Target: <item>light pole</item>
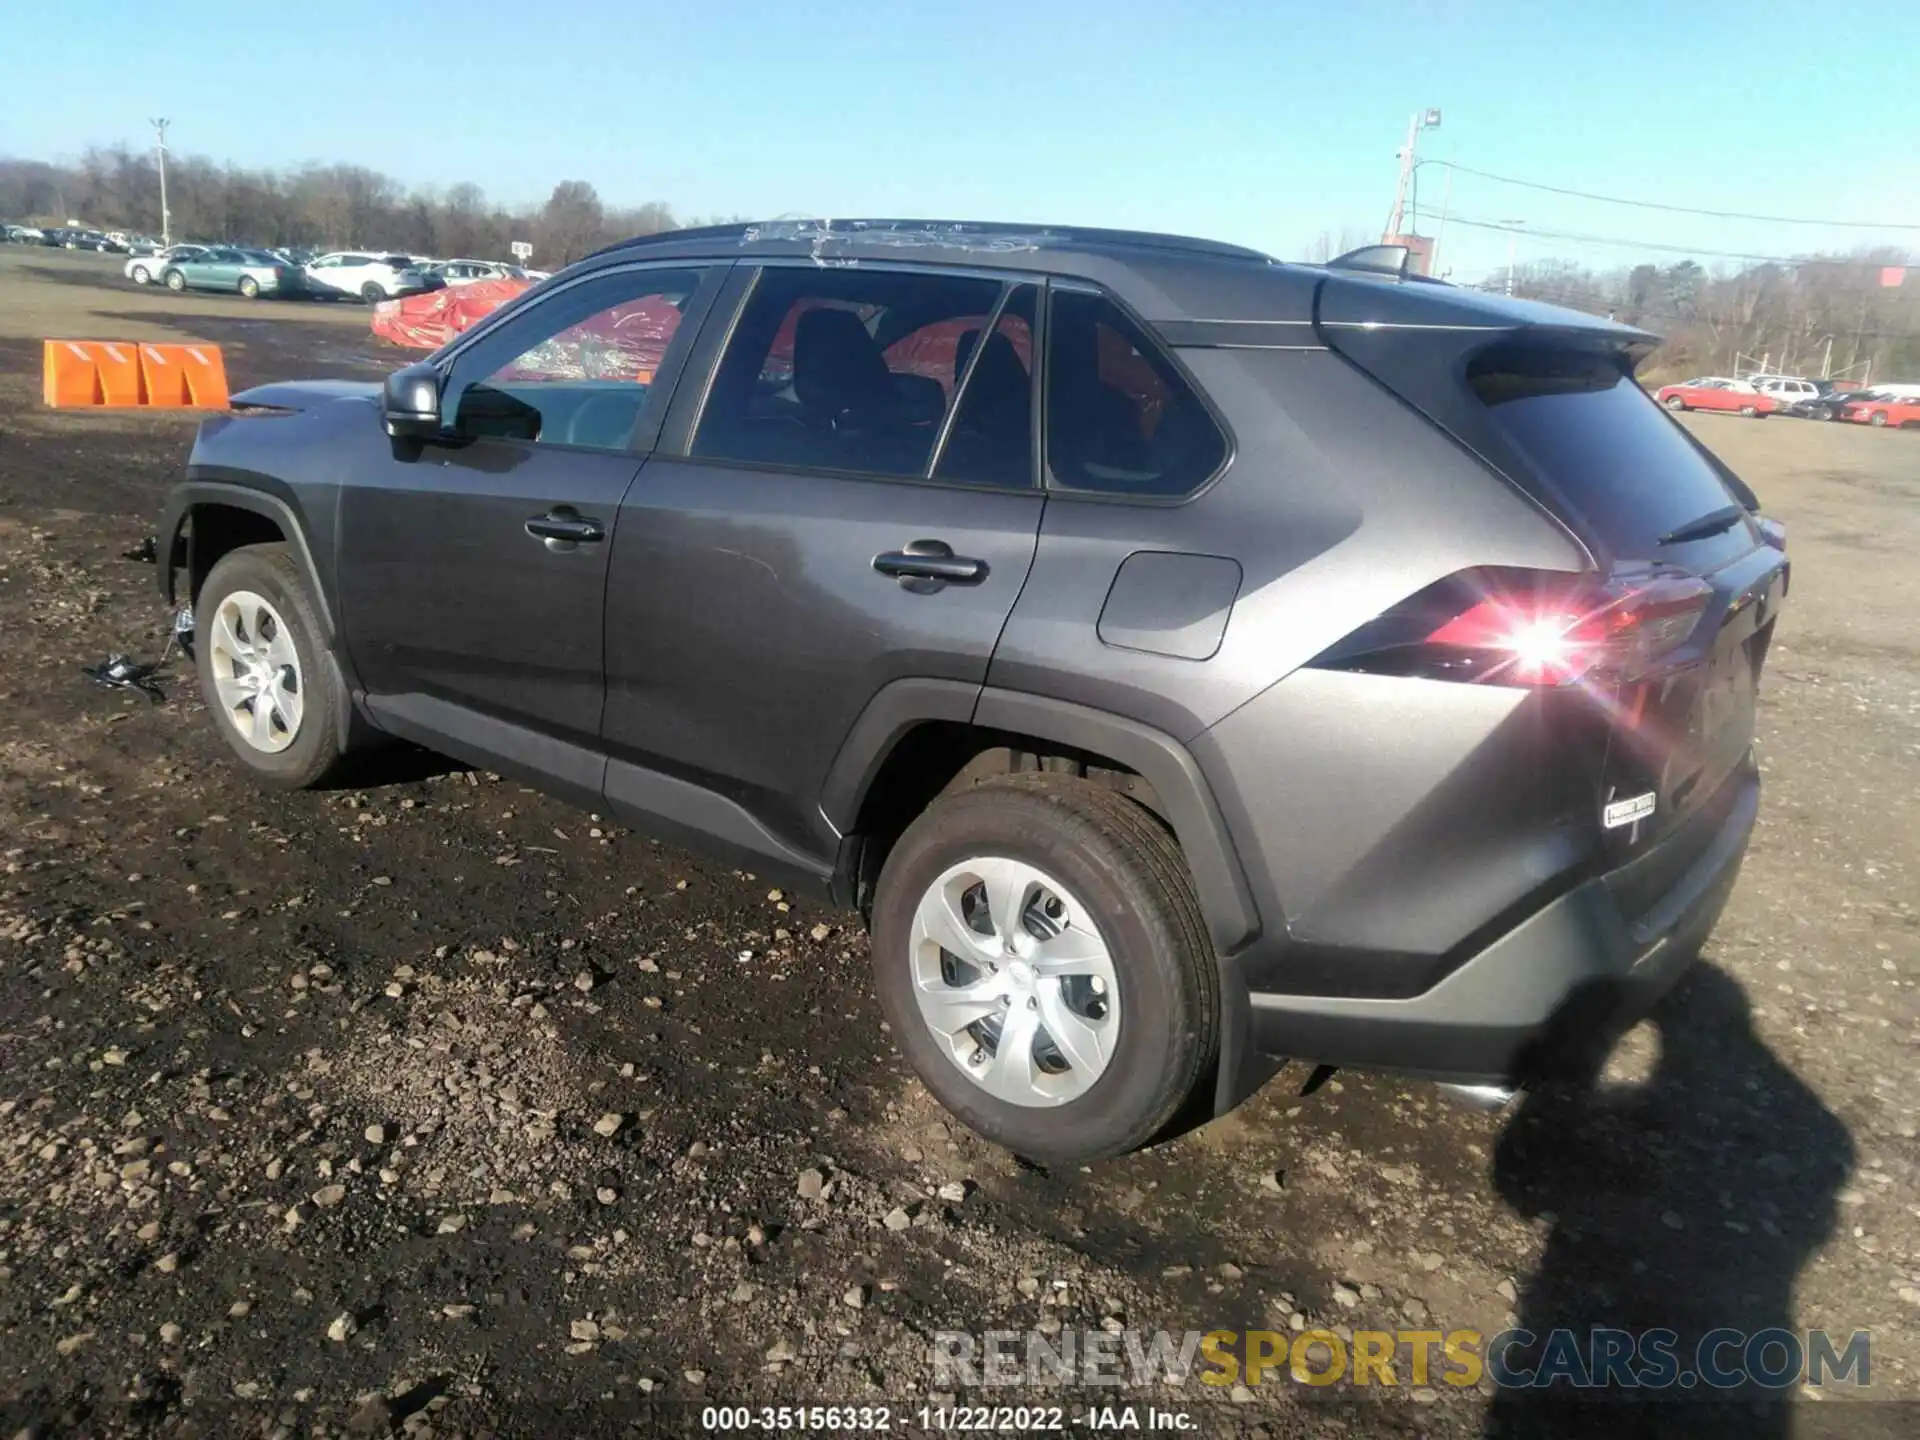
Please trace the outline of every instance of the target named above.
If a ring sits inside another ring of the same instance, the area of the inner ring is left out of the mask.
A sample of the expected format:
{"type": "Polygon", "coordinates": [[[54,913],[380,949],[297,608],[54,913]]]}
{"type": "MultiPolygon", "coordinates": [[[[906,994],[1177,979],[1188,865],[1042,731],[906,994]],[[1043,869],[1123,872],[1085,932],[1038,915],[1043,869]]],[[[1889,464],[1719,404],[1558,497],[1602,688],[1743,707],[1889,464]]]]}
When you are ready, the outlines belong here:
{"type": "Polygon", "coordinates": [[[1514,294],[1515,275],[1517,255],[1517,237],[1520,229],[1526,222],[1521,219],[1507,219],[1499,223],[1509,231],[1509,250],[1505,294],[1510,297],[1514,294]]]}
{"type": "Polygon", "coordinates": [[[1385,238],[1387,243],[1394,243],[1404,232],[1403,228],[1410,205],[1417,205],[1413,189],[1417,139],[1421,130],[1440,127],[1441,111],[1437,108],[1430,108],[1411,116],[1405,144],[1399,156],[1401,162],[1394,201],[1385,238]]]}
{"type": "Polygon", "coordinates": [[[157,141],[156,145],[159,181],[163,247],[170,245],[170,214],[167,201],[166,182],[166,132],[170,124],[169,119],[159,118],[150,121],[156,131],[157,141]]]}

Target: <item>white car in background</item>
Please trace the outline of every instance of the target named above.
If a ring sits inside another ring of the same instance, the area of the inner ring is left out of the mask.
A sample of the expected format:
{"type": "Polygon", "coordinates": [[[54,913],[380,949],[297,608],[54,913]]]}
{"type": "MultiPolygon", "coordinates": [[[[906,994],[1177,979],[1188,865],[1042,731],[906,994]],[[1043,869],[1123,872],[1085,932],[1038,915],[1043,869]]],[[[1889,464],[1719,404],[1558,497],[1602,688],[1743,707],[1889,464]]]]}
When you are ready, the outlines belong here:
{"type": "Polygon", "coordinates": [[[442,276],[449,287],[456,287],[488,280],[530,278],[526,272],[516,265],[465,259],[453,259],[436,264],[433,269],[442,276]]]}
{"type": "Polygon", "coordinates": [[[441,287],[445,282],[427,272],[410,256],[397,252],[348,251],[322,255],[304,266],[311,292],[319,298],[356,297],[370,304],[441,287]]]}
{"type": "Polygon", "coordinates": [[[177,244],[150,254],[135,254],[128,259],[123,268],[124,275],[139,285],[159,283],[169,263],[178,260],[191,260],[203,257],[209,247],[195,244],[177,244]]]}

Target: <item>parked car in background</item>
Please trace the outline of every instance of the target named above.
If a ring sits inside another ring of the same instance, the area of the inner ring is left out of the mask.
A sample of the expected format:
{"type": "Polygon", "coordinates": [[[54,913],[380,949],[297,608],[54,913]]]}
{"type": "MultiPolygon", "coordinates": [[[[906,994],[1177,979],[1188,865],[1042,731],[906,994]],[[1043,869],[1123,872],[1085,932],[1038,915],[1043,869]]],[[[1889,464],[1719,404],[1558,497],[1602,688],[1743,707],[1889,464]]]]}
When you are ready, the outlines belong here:
{"type": "Polygon", "coordinates": [[[1678,412],[1692,409],[1729,412],[1762,419],[1779,408],[1779,402],[1761,393],[1748,383],[1726,377],[1699,377],[1678,384],[1661,387],[1656,393],[1656,400],[1669,411],[1678,412]]]}
{"type": "Polygon", "coordinates": [[[527,278],[525,271],[515,265],[464,259],[454,259],[438,263],[432,267],[444,280],[448,286],[462,286],[486,280],[527,278]]]}
{"type": "Polygon", "coordinates": [[[1293,1061],[1409,1069],[1486,1105],[1636,1018],[1687,971],[1733,888],[1759,803],[1754,699],[1786,590],[1785,538],[1748,488],[1660,413],[1633,376],[1652,336],[1600,318],[1346,265],[1304,266],[1201,240],[1029,227],[872,221],[737,226],[644,238],[588,258],[381,384],[278,382],[235,396],[242,413],[206,421],[158,528],[159,582],[170,606],[191,601],[205,716],[236,763],[265,788],[325,784],[353,744],[383,734],[428,745],[870,916],[872,974],[892,1036],[935,1096],[974,1130],[1042,1164],[1072,1165],[1147,1143],[1192,1101],[1217,1114],[1293,1061]]]}
{"type": "Polygon", "coordinates": [[[1776,401],[1784,412],[1799,402],[1815,400],[1834,388],[1833,382],[1788,376],[1767,375],[1748,377],[1748,382],[1760,393],[1776,401]]]}
{"type": "Polygon", "coordinates": [[[140,285],[160,282],[169,263],[177,260],[182,262],[202,258],[210,247],[198,244],[182,243],[149,253],[133,253],[122,268],[125,276],[140,285]]]}
{"type": "Polygon", "coordinates": [[[121,248],[104,233],[92,230],[78,229],[65,231],[62,242],[63,248],[103,253],[111,253],[121,248]]]}
{"type": "Polygon", "coordinates": [[[267,294],[285,297],[306,293],[301,267],[290,265],[267,252],[233,247],[210,247],[193,256],[169,261],[162,274],[163,283],[172,291],[194,290],[231,291],[251,300],[267,294]]]}
{"type": "Polygon", "coordinates": [[[1839,419],[1842,404],[1864,392],[1843,389],[1836,385],[1831,387],[1811,397],[1798,400],[1786,405],[1780,413],[1793,418],[1830,421],[1839,419]]]}
{"type": "Polygon", "coordinates": [[[6,225],[0,235],[6,243],[27,244],[41,244],[45,238],[42,229],[28,225],[6,225]]]}
{"type": "Polygon", "coordinates": [[[1881,428],[1920,428],[1920,395],[1912,396],[1875,392],[1868,395],[1849,397],[1842,408],[1841,419],[1881,428]]]}
{"type": "Polygon", "coordinates": [[[324,298],[357,297],[370,304],[439,287],[444,282],[419,268],[412,257],[401,253],[349,251],[325,254],[309,262],[304,268],[311,293],[324,298]]]}

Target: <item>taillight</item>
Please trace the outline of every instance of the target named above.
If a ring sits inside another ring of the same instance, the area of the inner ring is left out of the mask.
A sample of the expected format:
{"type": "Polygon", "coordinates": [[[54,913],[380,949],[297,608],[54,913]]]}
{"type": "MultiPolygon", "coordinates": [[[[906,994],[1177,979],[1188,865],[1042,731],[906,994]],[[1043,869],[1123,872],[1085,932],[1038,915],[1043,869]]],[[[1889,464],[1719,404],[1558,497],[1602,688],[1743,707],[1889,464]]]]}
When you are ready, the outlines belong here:
{"type": "Polygon", "coordinates": [[[1685,642],[1697,627],[1712,594],[1711,586],[1691,575],[1653,570],[1619,575],[1605,582],[1534,572],[1478,572],[1450,578],[1388,612],[1315,660],[1316,667],[1515,686],[1552,687],[1571,685],[1596,672],[1628,677],[1639,673],[1664,654],[1685,642]]]}

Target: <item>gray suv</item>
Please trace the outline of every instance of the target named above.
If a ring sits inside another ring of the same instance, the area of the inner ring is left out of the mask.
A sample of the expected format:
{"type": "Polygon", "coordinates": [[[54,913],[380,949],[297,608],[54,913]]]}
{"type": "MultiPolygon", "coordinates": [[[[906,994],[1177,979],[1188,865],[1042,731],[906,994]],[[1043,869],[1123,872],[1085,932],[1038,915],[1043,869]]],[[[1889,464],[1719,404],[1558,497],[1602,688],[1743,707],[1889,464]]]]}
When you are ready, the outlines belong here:
{"type": "Polygon", "coordinates": [[[1634,382],[1653,337],[1616,323],[1422,280],[1387,248],[1308,267],[1197,239],[1044,227],[843,220],[710,228],[638,239],[575,264],[384,385],[270,383],[204,424],[162,525],[162,588],[193,603],[200,684],[233,754],[265,785],[321,785],[357,747],[395,736],[503,772],[867,915],[877,989],[895,1038],[928,1087],[970,1127],[1022,1154],[1055,1164],[1117,1153],[1249,1095],[1285,1058],[1404,1070],[1494,1101],[1650,1003],[1687,964],[1732,888],[1755,816],[1754,691],[1788,583],[1784,536],[1747,489],[1634,382]]]}

